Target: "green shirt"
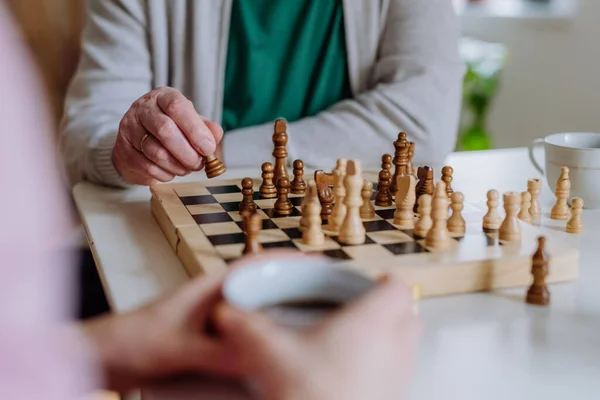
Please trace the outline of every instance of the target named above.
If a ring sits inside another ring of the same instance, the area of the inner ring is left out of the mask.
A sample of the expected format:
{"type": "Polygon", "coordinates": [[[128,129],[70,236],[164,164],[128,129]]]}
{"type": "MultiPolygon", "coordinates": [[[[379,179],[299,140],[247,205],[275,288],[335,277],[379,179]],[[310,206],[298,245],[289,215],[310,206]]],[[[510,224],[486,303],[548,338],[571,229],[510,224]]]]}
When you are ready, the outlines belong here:
{"type": "Polygon", "coordinates": [[[222,124],[225,131],[273,121],[278,118],[285,118],[290,122],[316,114],[336,103],[351,96],[347,67],[342,0],[234,0],[232,9],[225,77],[223,117],[222,124]]]}

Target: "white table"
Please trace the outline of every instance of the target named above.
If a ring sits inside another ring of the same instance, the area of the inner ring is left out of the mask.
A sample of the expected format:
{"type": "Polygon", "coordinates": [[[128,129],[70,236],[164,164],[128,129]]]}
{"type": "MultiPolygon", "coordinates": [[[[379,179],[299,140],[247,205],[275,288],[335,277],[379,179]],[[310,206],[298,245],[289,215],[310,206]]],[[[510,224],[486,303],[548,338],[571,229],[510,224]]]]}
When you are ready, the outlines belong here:
{"type": "MultiPolygon", "coordinates": [[[[425,327],[420,358],[409,399],[474,399],[600,399],[600,292],[597,288],[600,283],[600,211],[584,210],[585,234],[577,236],[558,233],[577,244],[581,252],[580,277],[577,282],[550,286],[552,306],[545,308],[528,306],[523,302],[524,288],[422,300],[419,307],[425,327]]],[[[148,187],[122,191],[82,183],[74,188],[74,195],[110,304],[117,313],[137,307],[186,281],[188,277],[150,214],[148,187]]],[[[466,201],[484,209],[486,191],[493,188],[501,192],[526,190],[527,179],[540,176],[528,160],[526,148],[452,154],[446,162],[454,168],[454,189],[465,194],[466,201]]],[[[231,170],[222,178],[238,178],[258,175],[257,171],[231,170]]],[[[541,200],[546,213],[553,200],[550,188],[545,184],[541,200]]],[[[199,180],[204,178],[202,173],[184,180],[199,180]]],[[[557,234],[550,221],[547,228],[557,234]]]]}

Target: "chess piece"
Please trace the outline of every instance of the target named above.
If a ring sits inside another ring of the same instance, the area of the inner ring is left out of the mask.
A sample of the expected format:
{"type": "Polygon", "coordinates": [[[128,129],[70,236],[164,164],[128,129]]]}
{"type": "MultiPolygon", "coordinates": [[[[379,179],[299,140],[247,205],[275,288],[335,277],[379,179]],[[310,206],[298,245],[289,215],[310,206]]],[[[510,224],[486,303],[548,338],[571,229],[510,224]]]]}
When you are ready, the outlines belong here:
{"type": "Polygon", "coordinates": [[[583,224],[581,219],[581,215],[584,204],[583,199],[577,197],[572,199],[571,204],[571,219],[567,222],[566,227],[566,232],[573,234],[581,234],[583,231],[583,224]]]}
{"type": "Polygon", "coordinates": [[[527,291],[526,302],[530,304],[544,306],[549,304],[550,300],[550,295],[546,283],[546,278],[548,274],[548,256],[545,250],[545,238],[542,236],[538,238],[538,246],[536,251],[532,257],[532,267],[531,272],[533,276],[533,282],[527,291]]]}
{"type": "Polygon", "coordinates": [[[390,190],[391,178],[390,172],[386,169],[382,169],[379,174],[378,189],[375,201],[375,205],[385,207],[393,206],[392,198],[390,190]]]}
{"type": "Polygon", "coordinates": [[[502,220],[500,215],[497,210],[498,206],[499,196],[499,192],[493,189],[487,192],[487,203],[488,211],[483,218],[483,230],[498,230],[502,224],[502,220]]]}
{"type": "Polygon", "coordinates": [[[370,181],[365,179],[364,182],[361,194],[363,199],[363,204],[359,210],[361,218],[366,219],[371,219],[375,217],[375,209],[371,200],[373,193],[373,185],[370,181]]]}
{"type": "Polygon", "coordinates": [[[244,231],[246,235],[245,238],[245,244],[242,254],[256,254],[260,253],[263,249],[258,237],[258,235],[262,227],[262,219],[260,215],[256,213],[252,214],[248,212],[243,212],[243,221],[244,231]]]}
{"type": "Polygon", "coordinates": [[[465,234],[466,228],[466,223],[462,215],[462,211],[464,208],[464,195],[460,192],[455,192],[452,194],[450,207],[452,210],[452,214],[447,222],[447,227],[450,232],[460,234],[465,234]]]}
{"type": "Polygon", "coordinates": [[[310,180],[308,190],[310,194],[307,199],[306,204],[304,204],[302,210],[305,226],[302,230],[303,235],[302,238],[302,242],[307,245],[322,245],[325,241],[325,237],[323,233],[320,212],[321,214],[321,205],[318,199],[316,183],[310,180]]]}
{"type": "Polygon", "coordinates": [[[521,193],[521,206],[520,211],[518,215],[518,219],[526,223],[530,224],[532,223],[532,219],[530,214],[529,211],[531,207],[531,195],[532,194],[527,191],[525,191],[521,193]]]}
{"type": "Polygon", "coordinates": [[[402,177],[407,174],[408,158],[408,151],[409,145],[406,133],[400,132],[398,136],[398,140],[394,142],[395,151],[394,156],[393,163],[395,167],[394,174],[392,178],[392,183],[390,187],[390,191],[394,196],[397,191],[397,181],[398,177],[402,177]]]}
{"type": "Polygon", "coordinates": [[[413,209],[416,199],[415,186],[417,181],[413,175],[408,175],[398,178],[397,184],[398,190],[396,194],[396,209],[394,216],[393,224],[398,226],[403,229],[414,229],[414,216],[413,209]]]}
{"type": "Polygon", "coordinates": [[[452,186],[451,188],[451,183],[453,179],[453,168],[449,166],[444,166],[441,171],[442,175],[441,179],[445,182],[446,186],[446,191],[449,199],[451,199],[452,195],[454,192],[452,186]]]}
{"type": "Polygon", "coordinates": [[[499,229],[499,240],[505,242],[519,242],[521,239],[521,227],[518,221],[517,216],[521,199],[520,193],[508,192],[503,195],[505,213],[506,215],[499,229]]]}
{"type": "Polygon", "coordinates": [[[273,157],[275,158],[274,179],[276,185],[280,178],[284,177],[289,180],[289,176],[286,164],[286,161],[288,154],[286,146],[288,141],[287,128],[287,122],[283,119],[279,119],[275,121],[274,132],[272,139],[274,146],[273,157]]]}
{"type": "Polygon", "coordinates": [[[243,198],[240,204],[239,209],[240,214],[245,213],[243,212],[255,213],[257,209],[257,206],[253,199],[254,190],[253,189],[253,179],[247,177],[242,180],[241,186],[242,184],[242,192],[243,198]]]}
{"type": "Polygon", "coordinates": [[[332,212],[333,208],[334,196],[333,192],[330,187],[330,179],[328,175],[323,170],[319,170],[315,172],[314,179],[316,183],[318,196],[321,206],[321,217],[323,221],[328,221],[329,217],[332,212]]]}
{"type": "Polygon", "coordinates": [[[204,163],[204,167],[206,175],[210,180],[221,175],[225,173],[226,171],[224,164],[213,155],[203,156],[204,163]]]}
{"type": "Polygon", "coordinates": [[[333,192],[335,200],[332,212],[328,220],[328,230],[334,232],[338,232],[344,220],[346,213],[346,207],[344,203],[344,199],[346,194],[344,183],[344,177],[342,174],[342,170],[337,169],[333,171],[334,175],[334,185],[333,192]]]}
{"type": "Polygon", "coordinates": [[[410,175],[415,175],[415,173],[413,165],[413,160],[415,148],[415,143],[413,142],[409,142],[408,153],[408,157],[407,174],[410,175]]]}
{"type": "Polygon", "coordinates": [[[361,191],[363,180],[361,172],[360,162],[356,160],[350,160],[347,165],[347,173],[344,179],[344,183],[346,192],[346,196],[344,202],[346,206],[346,215],[342,224],[338,238],[341,243],[348,245],[358,245],[364,243],[366,239],[366,232],[358,210],[362,204],[361,191]]]}
{"type": "Polygon", "coordinates": [[[288,216],[292,213],[293,206],[288,196],[289,194],[290,183],[288,178],[283,177],[278,180],[277,184],[278,198],[274,205],[275,213],[280,216],[288,216]]]}
{"type": "Polygon", "coordinates": [[[304,164],[302,160],[295,160],[293,164],[293,172],[294,178],[291,184],[291,194],[304,194],[306,190],[306,184],[303,179],[304,171],[304,164]]]}
{"type": "Polygon", "coordinates": [[[541,193],[542,185],[542,181],[536,178],[528,180],[528,190],[531,195],[531,205],[529,211],[530,217],[531,215],[532,220],[538,220],[541,216],[541,206],[540,202],[539,197],[541,193]]]}
{"type": "Polygon", "coordinates": [[[273,181],[274,175],[274,169],[273,165],[269,162],[264,162],[261,167],[262,171],[262,181],[261,185],[259,189],[259,197],[262,199],[271,199],[277,197],[277,190],[275,185],[273,181]]]}
{"type": "Polygon", "coordinates": [[[414,230],[414,234],[419,237],[425,238],[432,226],[431,211],[432,200],[432,196],[428,194],[423,194],[418,200],[419,218],[415,225],[414,230]]]}
{"type": "Polygon", "coordinates": [[[342,158],[341,158],[337,160],[335,169],[332,172],[332,174],[336,172],[334,171],[340,171],[342,178],[345,176],[346,172],[347,160],[342,158]]]}
{"type": "Polygon", "coordinates": [[[428,166],[418,167],[417,174],[418,182],[415,189],[416,193],[417,203],[415,207],[414,212],[418,213],[418,200],[421,195],[426,194],[433,196],[434,192],[434,187],[433,182],[434,176],[432,168],[428,166]]]}
{"type": "Polygon", "coordinates": [[[561,169],[561,173],[558,179],[555,190],[556,202],[551,211],[550,219],[557,220],[569,220],[569,209],[567,203],[567,201],[570,195],[570,189],[569,168],[564,166],[561,169]]]}
{"type": "Polygon", "coordinates": [[[391,175],[392,157],[390,154],[385,154],[382,156],[382,160],[381,169],[385,169],[389,171],[391,175]]]}
{"type": "Polygon", "coordinates": [[[435,250],[446,250],[450,247],[451,239],[447,227],[449,202],[446,192],[446,187],[444,182],[440,181],[436,186],[433,199],[432,200],[432,210],[431,214],[432,222],[432,226],[429,230],[425,238],[425,246],[435,250]]]}
{"type": "Polygon", "coordinates": [[[299,221],[299,229],[302,233],[308,226],[308,216],[306,210],[311,201],[316,201],[320,203],[319,201],[316,182],[310,179],[307,185],[307,189],[301,205],[301,209],[302,215],[299,221]]]}

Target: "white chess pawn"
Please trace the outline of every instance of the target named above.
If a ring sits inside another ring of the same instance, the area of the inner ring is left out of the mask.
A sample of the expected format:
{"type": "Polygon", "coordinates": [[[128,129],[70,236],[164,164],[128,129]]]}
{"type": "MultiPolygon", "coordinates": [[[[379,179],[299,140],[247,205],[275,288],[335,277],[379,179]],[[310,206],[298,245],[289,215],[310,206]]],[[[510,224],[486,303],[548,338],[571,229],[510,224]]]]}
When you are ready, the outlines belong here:
{"type": "Polygon", "coordinates": [[[502,219],[497,210],[499,198],[499,192],[493,189],[488,191],[487,196],[487,204],[488,210],[487,214],[483,218],[483,229],[495,230],[499,229],[502,223],[502,219]]]}
{"type": "Polygon", "coordinates": [[[568,222],[566,226],[566,232],[573,234],[581,234],[583,231],[583,224],[581,219],[581,215],[584,204],[583,199],[577,197],[572,199],[571,204],[571,218],[568,222]]]}
{"type": "Polygon", "coordinates": [[[375,217],[375,209],[371,200],[373,193],[373,183],[365,178],[361,194],[363,199],[363,204],[360,209],[360,214],[361,218],[366,219],[370,219],[375,217]]]}
{"type": "Polygon", "coordinates": [[[521,193],[521,206],[520,211],[518,215],[518,219],[526,223],[531,224],[532,222],[532,217],[530,214],[531,202],[532,197],[530,192],[525,191],[521,193]]]}
{"type": "Polygon", "coordinates": [[[414,230],[414,234],[419,237],[424,238],[426,237],[432,225],[431,212],[432,197],[428,194],[423,194],[419,197],[418,202],[419,218],[415,225],[414,230]]]}
{"type": "Polygon", "coordinates": [[[460,192],[454,192],[451,197],[452,201],[450,206],[453,212],[447,222],[447,227],[450,232],[460,234],[464,234],[466,230],[466,223],[462,215],[462,211],[464,208],[464,195],[460,192]]]}
{"type": "Polygon", "coordinates": [[[509,192],[504,194],[504,207],[506,214],[506,216],[499,229],[499,240],[507,242],[517,242],[521,240],[521,227],[517,218],[521,197],[519,193],[509,192]]]}
{"type": "Polygon", "coordinates": [[[446,184],[441,180],[436,186],[434,196],[432,202],[432,211],[431,215],[433,224],[426,237],[425,238],[425,246],[437,250],[446,250],[450,247],[451,239],[447,230],[448,210],[448,198],[446,190],[446,184]]]}

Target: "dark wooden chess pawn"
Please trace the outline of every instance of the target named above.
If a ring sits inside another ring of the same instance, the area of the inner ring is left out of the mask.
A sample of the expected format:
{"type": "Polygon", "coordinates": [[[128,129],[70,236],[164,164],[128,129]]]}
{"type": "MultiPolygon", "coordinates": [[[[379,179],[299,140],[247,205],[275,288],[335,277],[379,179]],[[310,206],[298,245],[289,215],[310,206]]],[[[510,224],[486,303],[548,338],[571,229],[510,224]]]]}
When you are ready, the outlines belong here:
{"type": "Polygon", "coordinates": [[[537,305],[548,305],[550,301],[550,295],[546,283],[546,278],[548,274],[548,257],[545,251],[545,238],[542,236],[538,238],[538,247],[532,258],[532,267],[531,272],[533,276],[533,283],[529,288],[527,293],[526,300],[527,303],[537,305]]]}
{"type": "Polygon", "coordinates": [[[390,192],[391,178],[390,172],[386,169],[382,169],[379,174],[378,187],[378,191],[376,195],[375,201],[375,205],[377,206],[388,207],[393,205],[392,196],[390,192]]]}
{"type": "Polygon", "coordinates": [[[433,169],[428,166],[423,166],[418,168],[417,173],[418,182],[415,189],[416,193],[417,202],[416,202],[413,210],[416,214],[418,211],[418,198],[423,194],[428,194],[433,196],[434,190],[434,181],[433,183],[434,176],[433,169]]]}
{"type": "Polygon", "coordinates": [[[392,162],[392,156],[389,154],[385,154],[382,156],[382,160],[381,169],[385,169],[391,172],[392,162]]]}
{"type": "Polygon", "coordinates": [[[274,177],[274,182],[277,183],[283,176],[289,180],[289,176],[286,164],[286,161],[288,154],[286,146],[288,141],[287,128],[286,120],[280,119],[275,122],[274,133],[272,139],[274,146],[273,157],[275,158],[274,177]]]}
{"type": "Polygon", "coordinates": [[[278,180],[277,185],[278,196],[277,200],[274,205],[275,213],[280,216],[289,216],[292,212],[293,206],[291,202],[288,197],[290,189],[290,183],[288,178],[283,177],[278,180]]]}
{"type": "Polygon", "coordinates": [[[247,177],[242,180],[241,186],[242,184],[242,192],[243,198],[240,204],[239,210],[240,214],[245,213],[243,212],[255,213],[257,209],[257,206],[253,199],[254,190],[252,185],[254,184],[252,178],[247,177]]]}
{"type": "Polygon", "coordinates": [[[444,166],[441,171],[442,175],[442,181],[444,181],[446,185],[446,191],[449,199],[451,199],[452,195],[454,192],[452,186],[451,188],[451,183],[453,179],[453,168],[449,166],[444,166]]]}
{"type": "Polygon", "coordinates": [[[394,142],[395,151],[394,156],[393,163],[395,167],[394,175],[391,179],[390,191],[393,197],[397,190],[397,185],[398,177],[402,177],[407,175],[408,158],[408,152],[409,144],[406,133],[402,132],[398,135],[398,140],[394,142]]]}
{"type": "Polygon", "coordinates": [[[206,175],[210,180],[221,175],[225,173],[226,171],[224,164],[213,155],[203,156],[205,168],[204,166],[206,175]]]}
{"type": "Polygon", "coordinates": [[[415,175],[415,173],[413,165],[413,160],[415,148],[415,143],[413,142],[409,142],[408,153],[407,175],[415,175]]]}
{"type": "Polygon", "coordinates": [[[333,191],[331,187],[331,178],[325,172],[321,170],[317,170],[314,175],[314,179],[316,183],[317,187],[318,196],[321,206],[321,217],[322,221],[328,221],[331,214],[333,210],[333,204],[335,197],[333,191]]]}
{"type": "Polygon", "coordinates": [[[306,190],[306,184],[303,179],[304,171],[304,164],[302,160],[295,160],[293,164],[293,172],[294,178],[291,184],[291,194],[304,194],[306,190]]]}
{"type": "Polygon", "coordinates": [[[275,185],[273,181],[274,175],[274,169],[273,165],[269,162],[262,163],[262,181],[261,185],[259,189],[259,197],[262,199],[271,199],[277,197],[277,190],[275,185]]]}
{"type": "Polygon", "coordinates": [[[262,227],[262,219],[260,215],[256,213],[252,214],[245,212],[241,215],[243,216],[243,221],[244,231],[246,235],[245,238],[245,244],[242,254],[255,254],[260,253],[263,249],[258,237],[260,231],[262,227]]]}

